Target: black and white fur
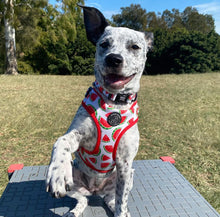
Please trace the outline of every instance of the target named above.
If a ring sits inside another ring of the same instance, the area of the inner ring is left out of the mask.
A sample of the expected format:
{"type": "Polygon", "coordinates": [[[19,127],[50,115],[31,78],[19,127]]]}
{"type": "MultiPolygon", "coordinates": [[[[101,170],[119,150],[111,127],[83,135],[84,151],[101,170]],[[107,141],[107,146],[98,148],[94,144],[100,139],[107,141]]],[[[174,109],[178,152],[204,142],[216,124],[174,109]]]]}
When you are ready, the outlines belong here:
{"type": "MultiPolygon", "coordinates": [[[[72,216],[78,217],[87,206],[87,196],[94,194],[104,195],[104,201],[113,213],[115,217],[130,217],[127,207],[128,196],[133,184],[133,175],[132,162],[138,150],[139,142],[139,134],[137,124],[130,128],[122,137],[118,146],[116,157],[116,168],[112,173],[104,176],[89,168],[82,162],[77,162],[73,163],[71,154],[77,151],[80,146],[92,151],[96,145],[97,129],[91,117],[84,108],[80,106],[70,127],[65,135],[60,137],[54,144],[46,181],[47,191],[57,198],[67,195],[76,198],[78,202],[75,208],[63,216],[69,217],[72,216]]],[[[85,25],[88,39],[96,46],[95,73],[96,79],[103,88],[113,94],[130,94],[138,92],[140,85],[140,79],[145,66],[146,56],[148,51],[152,45],[153,37],[150,33],[146,34],[126,28],[109,26],[101,12],[94,8],[83,6],[85,25]]],[[[113,102],[102,96],[106,103],[110,104],[119,109],[126,109],[130,107],[130,104],[113,102]]]]}

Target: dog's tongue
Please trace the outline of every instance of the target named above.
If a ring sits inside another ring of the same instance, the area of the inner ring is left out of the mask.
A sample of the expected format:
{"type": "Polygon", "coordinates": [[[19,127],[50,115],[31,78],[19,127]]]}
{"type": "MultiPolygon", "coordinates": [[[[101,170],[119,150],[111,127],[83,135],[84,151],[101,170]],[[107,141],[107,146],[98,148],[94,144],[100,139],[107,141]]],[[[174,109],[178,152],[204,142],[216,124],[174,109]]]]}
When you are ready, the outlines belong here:
{"type": "Polygon", "coordinates": [[[111,88],[118,89],[122,89],[126,83],[127,84],[134,76],[135,75],[132,75],[128,77],[126,77],[114,74],[110,74],[106,76],[105,77],[105,84],[111,87],[111,88]]]}

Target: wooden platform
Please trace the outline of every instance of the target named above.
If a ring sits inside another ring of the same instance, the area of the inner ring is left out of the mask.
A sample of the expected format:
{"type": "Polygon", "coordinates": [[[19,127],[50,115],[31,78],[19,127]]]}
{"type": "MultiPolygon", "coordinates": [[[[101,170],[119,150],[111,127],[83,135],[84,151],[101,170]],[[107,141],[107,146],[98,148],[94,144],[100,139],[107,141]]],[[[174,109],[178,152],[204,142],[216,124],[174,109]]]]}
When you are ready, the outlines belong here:
{"type": "MultiPolygon", "coordinates": [[[[145,160],[141,161],[135,161],[133,165],[135,169],[134,186],[129,197],[129,209],[131,213],[131,217],[220,217],[220,216],[214,209],[196,190],[181,174],[171,163],[160,160],[145,160]]],[[[59,217],[75,206],[76,200],[66,197],[59,199],[51,198],[49,194],[45,192],[45,177],[47,172],[48,166],[35,166],[31,167],[25,167],[21,170],[15,171],[6,188],[0,200],[0,217],[59,217]]],[[[113,217],[113,215],[104,204],[102,198],[95,196],[89,197],[89,205],[81,216],[82,217],[113,217]]]]}

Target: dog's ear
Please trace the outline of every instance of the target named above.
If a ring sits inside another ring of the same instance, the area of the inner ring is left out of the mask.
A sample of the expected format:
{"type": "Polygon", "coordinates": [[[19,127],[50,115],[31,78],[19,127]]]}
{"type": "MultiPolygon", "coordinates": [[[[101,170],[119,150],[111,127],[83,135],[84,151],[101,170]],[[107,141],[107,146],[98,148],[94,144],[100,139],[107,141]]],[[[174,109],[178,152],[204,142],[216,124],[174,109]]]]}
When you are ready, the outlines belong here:
{"type": "Polygon", "coordinates": [[[152,32],[145,32],[145,37],[149,51],[150,50],[153,48],[154,36],[152,32]]]}
{"type": "Polygon", "coordinates": [[[92,7],[88,7],[79,5],[82,9],[83,7],[84,20],[86,31],[87,36],[88,40],[92,42],[95,45],[103,33],[106,27],[109,25],[104,16],[98,9],[92,7]]]}

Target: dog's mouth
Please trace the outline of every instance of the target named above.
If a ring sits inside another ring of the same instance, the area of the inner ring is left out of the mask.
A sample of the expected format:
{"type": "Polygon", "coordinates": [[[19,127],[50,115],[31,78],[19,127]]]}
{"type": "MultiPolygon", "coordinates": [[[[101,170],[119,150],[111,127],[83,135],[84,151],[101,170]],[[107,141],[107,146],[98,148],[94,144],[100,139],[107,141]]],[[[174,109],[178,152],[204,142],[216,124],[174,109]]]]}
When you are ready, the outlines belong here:
{"type": "Polygon", "coordinates": [[[131,76],[125,77],[120,75],[114,74],[109,74],[104,77],[104,79],[105,85],[111,87],[113,89],[121,89],[134,78],[136,74],[132,74],[131,76]]]}

